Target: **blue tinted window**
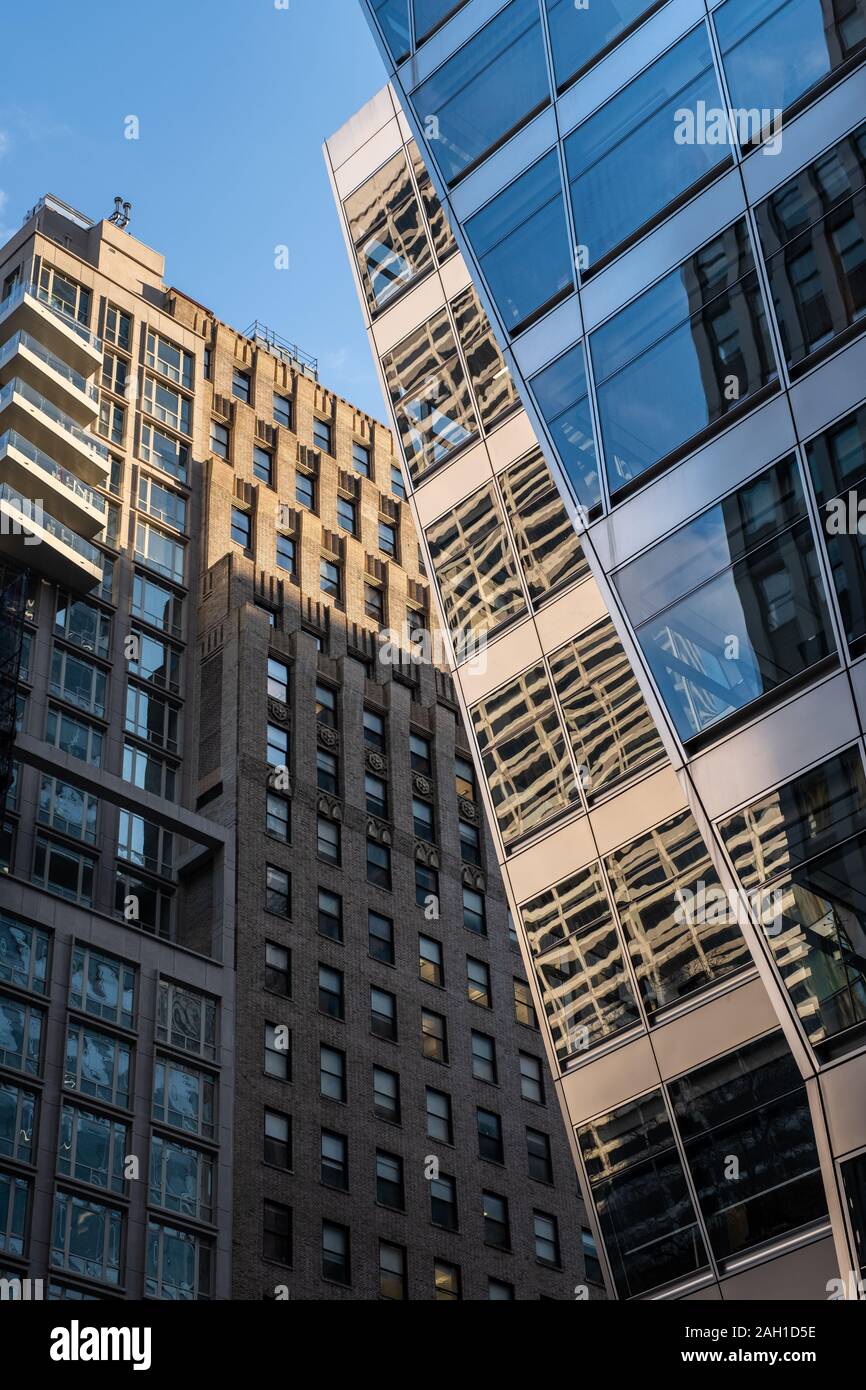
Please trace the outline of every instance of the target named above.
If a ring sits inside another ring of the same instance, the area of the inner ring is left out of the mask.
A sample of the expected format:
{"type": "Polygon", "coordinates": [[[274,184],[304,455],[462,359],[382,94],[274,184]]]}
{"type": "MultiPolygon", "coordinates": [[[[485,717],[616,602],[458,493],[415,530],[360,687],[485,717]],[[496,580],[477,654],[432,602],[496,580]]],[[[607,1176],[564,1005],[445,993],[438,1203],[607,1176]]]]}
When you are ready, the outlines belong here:
{"type": "Polygon", "coordinates": [[[702,24],[575,130],[564,143],[578,244],[585,248],[585,264],[591,268],[730,156],[726,126],[721,135],[722,143],[709,143],[709,132],[694,118],[700,101],[706,108],[721,109],[721,101],[706,30],[702,24]]]}
{"type": "Polygon", "coordinates": [[[465,4],[467,0],[414,0],[415,39],[416,45],[420,45],[424,41],[453,14],[465,4]]]}
{"type": "Polygon", "coordinates": [[[500,314],[510,331],[515,331],[573,287],[573,269],[557,153],[555,149],[522,175],[466,224],[466,233],[483,270],[500,314]]]}
{"type": "Polygon", "coordinates": [[[578,501],[590,510],[600,503],[601,495],[588,396],[583,346],[578,344],[532,380],[531,386],[538,408],[548,427],[561,464],[573,487],[578,501]]]}
{"type": "Polygon", "coordinates": [[[409,0],[371,0],[373,12],[378,20],[384,39],[396,65],[408,56],[410,51],[409,0]]]}
{"type": "Polygon", "coordinates": [[[861,0],[838,6],[839,18],[832,17],[837,5],[828,5],[825,0],[727,0],[713,13],[733,106],[784,110],[866,43],[866,4],[861,0]]]}
{"type": "Polygon", "coordinates": [[[659,0],[592,0],[584,9],[578,9],[573,0],[545,0],[553,55],[557,88],[561,89],[588,66],[598,54],[612,45],[642,17],[658,7],[659,0]]]}
{"type": "Polygon", "coordinates": [[[418,119],[427,133],[431,148],[448,183],[456,181],[549,101],[550,93],[537,0],[514,0],[494,19],[415,91],[411,99],[418,119]]]}
{"type": "Polygon", "coordinates": [[[741,221],[715,239],[590,336],[590,346],[596,381],[602,440],[611,492],[615,493],[721,420],[744,399],[765,386],[776,376],[771,345],[745,224],[741,221]]]}

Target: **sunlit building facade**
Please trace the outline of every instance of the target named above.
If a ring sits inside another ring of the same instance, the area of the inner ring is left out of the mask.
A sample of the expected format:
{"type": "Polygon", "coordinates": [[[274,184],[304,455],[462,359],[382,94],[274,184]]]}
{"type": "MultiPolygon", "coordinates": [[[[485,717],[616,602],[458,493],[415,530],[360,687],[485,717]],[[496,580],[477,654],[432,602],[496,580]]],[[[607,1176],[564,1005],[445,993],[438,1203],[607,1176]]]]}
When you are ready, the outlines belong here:
{"type": "Polygon", "coordinates": [[[814,0],[572,4],[565,0],[369,0],[365,8],[392,83],[326,144],[326,155],[376,359],[398,434],[508,893],[545,1028],[548,1054],[610,1293],[620,1298],[858,1298],[866,1246],[866,960],[864,956],[866,636],[859,500],[866,477],[866,126],[866,6],[814,0]]]}

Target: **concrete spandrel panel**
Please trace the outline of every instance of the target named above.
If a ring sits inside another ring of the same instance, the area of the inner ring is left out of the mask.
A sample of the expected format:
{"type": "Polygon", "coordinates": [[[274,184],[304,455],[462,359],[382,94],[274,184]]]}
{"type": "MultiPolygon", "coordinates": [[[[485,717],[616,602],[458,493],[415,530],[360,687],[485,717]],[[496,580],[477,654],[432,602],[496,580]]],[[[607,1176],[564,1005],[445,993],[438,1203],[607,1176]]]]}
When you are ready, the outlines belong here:
{"type": "Polygon", "coordinates": [[[762,982],[752,977],[715,997],[695,1006],[687,1013],[655,1028],[652,1034],[654,1048],[661,1073],[667,1081],[778,1028],[778,1020],[762,982]]]}
{"type": "Polygon", "coordinates": [[[562,1096],[566,1106],[571,1124],[576,1127],[595,1117],[615,1108],[640,1095],[659,1087],[660,1077],[649,1038],[641,1036],[587,1062],[563,1076],[560,1083],[562,1096]]]}
{"type": "Polygon", "coordinates": [[[677,775],[668,765],[615,794],[610,800],[590,810],[590,821],[600,854],[605,854],[686,808],[686,799],[677,775]]]}

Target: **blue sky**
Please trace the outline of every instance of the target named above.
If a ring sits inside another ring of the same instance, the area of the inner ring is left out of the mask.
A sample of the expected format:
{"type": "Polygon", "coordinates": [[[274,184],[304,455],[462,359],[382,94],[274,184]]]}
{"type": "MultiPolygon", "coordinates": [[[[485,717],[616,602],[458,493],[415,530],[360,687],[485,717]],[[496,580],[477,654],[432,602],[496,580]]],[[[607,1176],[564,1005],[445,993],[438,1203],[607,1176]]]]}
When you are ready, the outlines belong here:
{"type": "Polygon", "coordinates": [[[3,17],[3,80],[0,89],[0,242],[20,224],[26,210],[48,190],[93,218],[109,215],[116,193],[134,203],[130,232],[166,256],[166,278],[241,331],[257,317],[319,359],[322,382],[381,420],[384,413],[321,151],[321,143],[385,83],[384,69],[356,0],[291,0],[287,11],[270,0],[35,0],[10,7],[3,17]],[[276,271],[274,247],[288,245],[290,268],[276,271]],[[139,140],[124,138],[126,116],[139,118],[139,140]]]}

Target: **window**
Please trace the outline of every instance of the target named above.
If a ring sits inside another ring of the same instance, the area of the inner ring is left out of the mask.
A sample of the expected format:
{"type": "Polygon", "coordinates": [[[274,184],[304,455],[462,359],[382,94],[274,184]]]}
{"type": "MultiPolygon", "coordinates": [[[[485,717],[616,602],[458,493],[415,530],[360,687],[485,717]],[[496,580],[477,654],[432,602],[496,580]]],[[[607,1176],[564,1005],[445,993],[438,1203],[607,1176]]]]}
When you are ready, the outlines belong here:
{"type": "Polygon", "coordinates": [[[179,1215],[197,1220],[212,1222],[214,1218],[214,1158],[190,1146],[155,1134],[151,1140],[151,1154],[149,1202],[179,1215]]]}
{"type": "Polygon", "coordinates": [[[314,416],[313,421],[313,444],[315,448],[329,454],[333,454],[332,439],[332,424],[314,416]]]}
{"type": "Polygon", "coordinates": [[[295,494],[297,503],[312,511],[316,510],[316,481],[313,475],[296,470],[295,481],[295,494]]]}
{"type": "Polygon", "coordinates": [[[515,1296],[513,1285],[509,1283],[492,1278],[488,1279],[488,1300],[493,1301],[499,1301],[514,1300],[515,1296]]]}
{"type": "Polygon", "coordinates": [[[266,792],[266,833],[286,844],[290,843],[291,837],[291,803],[285,798],[272,792],[266,792]]]}
{"type": "Polygon", "coordinates": [[[230,432],[229,427],[212,419],[210,431],[210,449],[213,454],[225,460],[229,459],[230,439],[230,432]]]}
{"type": "Polygon", "coordinates": [[[340,603],[342,595],[342,568],[341,564],[326,557],[320,557],[320,591],[340,603]]]}
{"type": "Polygon", "coordinates": [[[582,15],[579,25],[575,24],[573,0],[545,0],[553,55],[557,89],[562,90],[592,63],[633,29],[643,16],[655,9],[654,0],[594,0],[582,15]]]}
{"type": "MultiPolygon", "coordinates": [[[[135,560],[147,565],[176,583],[183,583],[185,576],[185,547],[156,528],[141,520],[137,520],[135,530],[135,560]]],[[[232,530],[232,538],[236,540],[234,524],[232,530]]],[[[248,524],[250,519],[247,515],[248,524]]]]}
{"type": "Polygon", "coordinates": [[[418,277],[432,269],[433,259],[425,233],[405,154],[401,151],[345,201],[345,210],[366,301],[372,315],[376,315],[418,277]]]}
{"type": "Polygon", "coordinates": [[[318,970],[318,1005],[319,1011],[333,1018],[343,1019],[345,1015],[344,986],[343,972],[320,963],[318,970]]]}
{"type": "Polygon", "coordinates": [[[473,1030],[471,1036],[472,1073],[475,1078],[496,1085],[498,1079],[494,1038],[487,1035],[473,1030]]]}
{"type": "Polygon", "coordinates": [[[541,662],[474,706],[471,712],[497,820],[505,843],[509,845],[577,802],[579,795],[564,735],[545,668],[541,662]],[[507,708],[508,718],[502,719],[507,708]]]}
{"type": "Polygon", "coordinates": [[[293,426],[293,403],[291,398],[273,393],[273,417],[276,424],[291,430],[293,426]]]}
{"type": "Polygon", "coordinates": [[[391,859],[390,848],[375,841],[368,839],[366,845],[366,873],[367,881],[373,885],[390,891],[392,882],[391,875],[391,859]]]}
{"type": "Polygon", "coordinates": [[[538,1211],[533,1211],[533,1227],[536,1258],[543,1264],[559,1268],[561,1264],[559,1243],[558,1224],[554,1216],[538,1211]]]}
{"type": "Polygon", "coordinates": [[[178,693],[181,688],[181,655],[178,648],[133,626],[131,634],[134,638],[134,654],[130,657],[128,665],[129,672],[152,685],[178,693]]]}
{"type": "Polygon", "coordinates": [[[401,1112],[399,1077],[393,1072],[378,1066],[373,1067],[373,1108],[375,1116],[396,1124],[400,1122],[401,1112]]]}
{"type": "Polygon", "coordinates": [[[339,782],[339,762],[337,757],[325,749],[317,748],[316,753],[317,785],[320,790],[333,794],[338,794],[339,782]]]}
{"type": "MultiPolygon", "coordinates": [[[[87,946],[75,945],[72,954],[68,1000],[70,1008],[79,1010],[110,1023],[130,1029],[135,1025],[135,969],[115,958],[87,946]]],[[[42,933],[35,933],[33,959],[29,972],[29,980],[20,968],[10,981],[20,988],[37,989],[43,993],[48,941],[42,933]]],[[[0,944],[6,945],[4,939],[9,931],[6,917],[0,919],[0,944]]],[[[20,966],[26,967],[30,953],[29,944],[26,956],[19,947],[16,955],[20,966]]],[[[10,933],[14,942],[21,930],[17,926],[10,933]]],[[[0,965],[0,978],[9,979],[8,973],[0,965]]]]}
{"type": "Polygon", "coordinates": [[[446,1065],[448,1061],[447,1026],[444,1016],[429,1010],[421,1009],[421,1025],[422,1053],[426,1058],[446,1065]]]}
{"type": "Polygon", "coordinates": [[[426,1087],[426,1131],[428,1137],[442,1143],[453,1144],[453,1126],[451,1100],[449,1095],[433,1088],[426,1087]]]}
{"type": "Polygon", "coordinates": [[[514,554],[505,529],[502,511],[494,487],[491,483],[479,489],[454,507],[451,513],[431,527],[426,533],[447,622],[458,660],[473,650],[474,644],[524,613],[526,608],[514,554]]]}
{"type": "MultiPolygon", "coordinates": [[[[482,862],[480,832],[477,827],[461,820],[459,824],[460,847],[461,859],[463,863],[480,866],[482,862]]],[[[465,919],[467,915],[464,910],[464,924],[468,924],[465,919]]],[[[481,900],[483,907],[483,898],[481,900]]]]}
{"type": "Polygon", "coordinates": [[[265,1023],[265,1032],[264,1072],[274,1078],[291,1081],[291,1034],[285,1026],[265,1023]]]}
{"type": "Polygon", "coordinates": [[[346,498],[338,494],[336,504],[336,511],[338,526],[355,536],[357,529],[357,511],[355,501],[346,498]]]}
{"type": "Polygon", "coordinates": [[[521,1025],[533,1028],[538,1027],[531,990],[527,982],[514,976],[513,982],[515,1019],[521,1025]]]}
{"type": "Polygon", "coordinates": [[[371,773],[367,773],[364,780],[366,804],[366,808],[369,813],[381,818],[387,818],[388,812],[388,791],[387,784],[384,779],[371,773]]]}
{"type": "Polygon", "coordinates": [[[102,766],[103,736],[101,730],[57,706],[49,705],[46,723],[46,742],[66,753],[95,767],[102,766]]]}
{"type": "Polygon", "coordinates": [[[31,1163],[32,1159],[38,1098],[37,1094],[4,1081],[0,1083],[0,1157],[31,1163]]]}
{"type": "Polygon", "coordinates": [[[35,1076],[40,1074],[41,1046],[44,1016],[41,1011],[0,995],[0,1064],[9,1069],[35,1076]]]}
{"type": "Polygon", "coordinates": [[[364,477],[371,478],[371,451],[369,447],[353,441],[352,448],[352,456],[353,466],[356,471],[364,477]]]}
{"type": "Polygon", "coordinates": [[[588,566],[581,544],[555,484],[540,451],[536,450],[497,476],[532,604],[537,608],[566,586],[588,575],[588,566]]]}
{"type": "Polygon", "coordinates": [[[282,768],[287,766],[288,752],[288,731],[275,725],[267,724],[267,761],[269,766],[273,768],[282,768]]]}
{"type": "Polygon", "coordinates": [[[53,647],[49,685],[50,692],[87,712],[101,717],[105,715],[107,680],[106,673],[90,662],[59,647],[53,647]]]}
{"type": "Polygon", "coordinates": [[[329,1046],[320,1045],[320,1094],[324,1097],[345,1103],[347,1096],[346,1061],[345,1053],[329,1046]]]}
{"type": "Polygon", "coordinates": [[[59,592],[54,627],[55,635],[100,658],[107,659],[110,651],[111,617],[95,605],[83,599],[77,599],[59,592]]]}
{"type": "Polygon", "coordinates": [[[462,890],[463,904],[463,918],[464,926],[469,930],[480,935],[487,935],[485,899],[483,895],[465,886],[462,890]]]}
{"type": "Polygon", "coordinates": [[[341,865],[341,828],[339,823],[320,815],[317,819],[317,855],[319,859],[336,866],[341,865]]]}
{"type": "Polygon", "coordinates": [[[774,381],[775,368],[745,221],[740,220],[606,322],[589,339],[596,380],[601,432],[606,454],[610,491],[615,496],[643,475],[680,455],[716,426],[738,403],[774,381]],[[673,378],[682,383],[674,407],[662,406],[658,393],[673,378]],[[724,382],[735,380],[737,393],[724,390],[724,382]]]}
{"type": "Polygon", "coordinates": [[[337,693],[332,688],[321,684],[317,684],[315,693],[316,705],[316,719],[319,724],[331,728],[337,728],[337,693]]]}
{"type": "Polygon", "coordinates": [[[72,319],[86,327],[89,322],[91,298],[90,290],[68,278],[55,268],[43,262],[40,269],[38,297],[62,315],[72,319]]]}
{"type": "Polygon", "coordinates": [[[383,369],[403,448],[412,479],[416,483],[448,460],[477,434],[478,427],[466,378],[447,311],[443,309],[430,320],[416,329],[383,360],[383,369]]]}
{"type": "Polygon", "coordinates": [[[403,1170],[403,1162],[399,1156],[381,1151],[376,1152],[376,1199],[379,1204],[403,1211],[405,1206],[403,1170]]]}
{"type": "Polygon", "coordinates": [[[430,803],[417,797],[413,797],[412,805],[413,819],[413,830],[416,837],[430,843],[434,842],[435,838],[434,823],[434,808],[430,803]]]}
{"type": "Polygon", "coordinates": [[[32,879],[48,890],[66,899],[88,907],[93,906],[93,888],[96,860],[88,855],[69,850],[37,834],[35,845],[32,879]]]}
{"type": "Polygon", "coordinates": [[[265,1200],[263,1210],[263,1258],[289,1267],[292,1262],[292,1214],[291,1209],[281,1204],[265,1200]]]}
{"type": "Polygon", "coordinates": [[[321,1134],[321,1146],[320,1179],[324,1186],[348,1192],[348,1141],[346,1136],[322,1129],[321,1134]]]}
{"type": "Polygon", "coordinates": [[[393,1300],[404,1300],[406,1296],[406,1253],[403,1247],[379,1240],[379,1298],[393,1300]]]}
{"type": "Polygon", "coordinates": [[[320,887],[318,891],[318,933],[335,941],[343,942],[343,911],[342,896],[320,887]]]}
{"type": "Polygon", "coordinates": [[[382,627],[385,621],[385,592],[381,586],[365,581],[364,586],[364,601],[365,615],[382,627]]]}
{"type": "Polygon", "coordinates": [[[192,1232],[178,1230],[148,1218],[145,1293],[148,1298],[172,1301],[192,1301],[209,1300],[212,1296],[213,1247],[211,1242],[192,1232]]]}
{"type": "Polygon", "coordinates": [[[587,1282],[604,1286],[604,1282],[595,1239],[590,1230],[586,1228],[581,1228],[581,1240],[585,1274],[587,1282]]]}
{"type": "Polygon", "coordinates": [[[171,589],[140,573],[136,573],[134,577],[132,611],[134,615],[171,636],[181,637],[183,628],[183,599],[171,589]]]}
{"type": "Polygon", "coordinates": [[[583,342],[579,343],[531,380],[530,387],[540,414],[546,424],[559,460],[579,503],[590,512],[601,504],[601,489],[589,401],[583,342]]]}
{"type": "Polygon", "coordinates": [[[148,329],[146,340],[145,365],[151,369],[187,390],[193,389],[194,377],[194,359],[190,354],[153,331],[148,329]]]}
{"type": "Polygon", "coordinates": [[[370,1027],[372,1033],[378,1037],[393,1041],[397,1041],[397,1014],[396,995],[371,985],[370,994],[371,1022],[370,1027]]]}
{"type": "Polygon", "coordinates": [[[410,763],[412,771],[425,775],[431,775],[433,770],[432,759],[432,745],[429,739],[414,733],[410,733],[410,763]]]}
{"type": "Polygon", "coordinates": [[[437,1258],[434,1263],[434,1301],[455,1301],[462,1299],[461,1286],[461,1280],[459,1267],[437,1258]]]}
{"type": "Polygon", "coordinates": [[[391,493],[399,500],[405,500],[407,495],[405,483],[400,465],[395,463],[391,465],[391,493]]]}
{"type": "Polygon", "coordinates": [[[372,958],[385,963],[393,965],[395,960],[394,926],[392,920],[373,911],[368,911],[368,952],[372,958]]]}
{"type": "Polygon", "coordinates": [[[322,1279],[349,1286],[350,1280],[350,1267],[349,1234],[348,1228],[328,1221],[322,1221],[322,1279]]]}
{"type": "MultiPolygon", "coordinates": [[[[67,1033],[63,1083],[66,1090],[124,1108],[129,1108],[131,1079],[131,1048],[129,1044],[95,1031],[80,1023],[70,1022],[67,1033]]],[[[38,1042],[37,1038],[36,1055],[38,1066],[38,1042]]],[[[3,1065],[9,1066],[10,1062],[6,1060],[3,1065]]],[[[0,1004],[0,1015],[4,1011],[0,1004]]],[[[0,1047],[0,1058],[4,1055],[0,1047]]]]}
{"type": "Polygon", "coordinates": [[[456,1231],[458,1227],[458,1215],[455,1178],[441,1174],[430,1183],[431,1223],[448,1231],[456,1231]]]}
{"type": "Polygon", "coordinates": [[[504,1163],[504,1151],[501,1118],[495,1113],[477,1107],[476,1118],[479,1156],[483,1159],[498,1163],[504,1163]]]}
{"type": "Polygon", "coordinates": [[[115,891],[114,908],[115,914],[133,925],[167,940],[171,937],[173,893],[164,890],[149,880],[131,874],[118,867],[115,874],[115,891]]]}
{"type": "Polygon", "coordinates": [[[375,751],[384,753],[387,749],[386,730],[385,720],[380,714],[365,708],[363,717],[364,739],[365,746],[375,751]]]}
{"type": "Polygon", "coordinates": [[[192,419],[192,401],[164,384],[155,377],[145,373],[143,385],[143,407],[152,416],[164,424],[187,435],[191,435],[192,419]]]}
{"type": "Polygon", "coordinates": [[[847,523],[851,492],[858,498],[866,494],[866,407],[862,407],[807,444],[806,451],[811,477],[821,514],[821,529],[828,554],[848,642],[853,643],[866,634],[866,563],[863,550],[864,542],[858,527],[840,523],[843,517],[847,523]]]}
{"type": "Polygon", "coordinates": [[[132,321],[129,314],[112,305],[107,305],[105,323],[103,336],[107,341],[115,344],[128,353],[131,349],[132,321]]]}
{"type": "Polygon", "coordinates": [[[532,1128],[526,1127],[526,1136],[528,1163],[530,1177],[540,1182],[553,1183],[553,1177],[551,1151],[549,1136],[532,1128]]]}
{"type": "Polygon", "coordinates": [[[121,1213],[94,1201],[60,1191],[55,1194],[52,1227],[50,1263],[53,1268],[61,1268],[110,1285],[118,1285],[120,1278],[120,1262],[123,1221],[121,1213]]]}
{"type": "Polygon", "coordinates": [[[154,753],[135,747],[127,742],[123,749],[122,773],[124,780],[141,789],[174,801],[177,770],[176,766],[154,753]]]}
{"type": "Polygon", "coordinates": [[[633,1298],[705,1268],[709,1263],[661,1092],[657,1090],[577,1129],[578,1138],[619,1298],[633,1298]],[[614,1166],[607,1162],[612,1144],[619,1156],[614,1166]],[[664,1203],[657,1200],[660,1192],[665,1194],[664,1203]]]}
{"type": "Polygon", "coordinates": [[[245,549],[251,549],[252,537],[251,514],[234,506],[231,511],[231,541],[245,549]]]}
{"type": "Polygon", "coordinates": [[[291,917],[291,877],[287,872],[272,865],[266,865],[266,911],[284,917],[291,917]]]}
{"type": "Polygon", "coordinates": [[[217,1056],[217,1005],[215,1001],[197,992],[165,980],[159,980],[156,1025],[156,1039],[193,1055],[215,1060],[217,1056]]]}
{"type": "Polygon", "coordinates": [[[483,962],[474,958],[467,956],[467,994],[471,1002],[485,1008],[492,1008],[492,999],[489,967],[483,962]]]}
{"type": "Polygon", "coordinates": [[[416,904],[424,909],[429,920],[438,920],[439,914],[439,885],[438,872],[417,861],[415,865],[415,891],[416,904]]]}
{"type": "Polygon", "coordinates": [[[823,589],[815,564],[814,541],[794,456],[790,455],[626,566],[615,580],[663,698],[682,739],[688,740],[804,671],[834,649],[823,589]],[[695,543],[700,547],[691,563],[684,565],[684,556],[695,543]]]}
{"type": "Polygon", "coordinates": [[[439,941],[424,935],[419,935],[419,975],[422,980],[439,987],[444,987],[444,972],[442,947],[439,941]]]}
{"type": "Polygon", "coordinates": [[[826,1202],[804,1083],[781,1031],[731,1052],[668,1085],[685,1153],[714,1254],[722,1262],[825,1216],[826,1202]],[[717,1178],[720,1166],[734,1158],[745,1180],[722,1193],[717,1178]]]}
{"type": "Polygon", "coordinates": [[[253,445],[253,473],[255,477],[269,486],[273,486],[273,456],[271,452],[261,446],[253,445]]]}
{"type": "Polygon", "coordinates": [[[294,538],[279,532],[276,537],[276,566],[292,575],[296,575],[296,543],[294,538]]]}
{"type": "Polygon", "coordinates": [[[269,1165],[289,1172],[292,1167],[292,1122],[290,1117],[282,1113],[266,1109],[264,1113],[264,1162],[269,1165]]]}
{"type": "Polygon", "coordinates": [[[482,1211],[484,1243],[497,1249],[510,1250],[510,1230],[507,1198],[491,1192],[482,1192],[482,1211]]]}
{"type": "Polygon", "coordinates": [[[291,997],[291,953],[287,948],[275,943],[268,941],[265,947],[265,973],[264,986],[267,991],[284,997],[291,997]]]}
{"type": "Polygon", "coordinates": [[[474,288],[470,287],[452,301],[452,310],[459,340],[468,368],[472,391],[484,429],[489,432],[520,404],[514,380],[505,362],[488,319],[481,306],[474,288]]]}
{"type": "Polygon", "coordinates": [[[101,399],[97,429],[100,434],[116,445],[123,445],[125,433],[126,412],[124,407],[107,399],[101,399]]]}
{"type": "Polygon", "coordinates": [[[250,404],[251,398],[252,379],[250,374],[237,368],[234,368],[232,378],[232,395],[237,399],[246,404],[250,404]]]}
{"type": "Polygon", "coordinates": [[[416,90],[411,100],[421,125],[435,117],[439,138],[436,142],[436,157],[445,181],[453,184],[551,100],[539,11],[532,0],[514,0],[416,90]]]}
{"type": "Polygon", "coordinates": [[[380,520],[378,524],[378,542],[379,548],[383,553],[392,558],[397,558],[398,550],[397,528],[393,524],[380,520]]]}

